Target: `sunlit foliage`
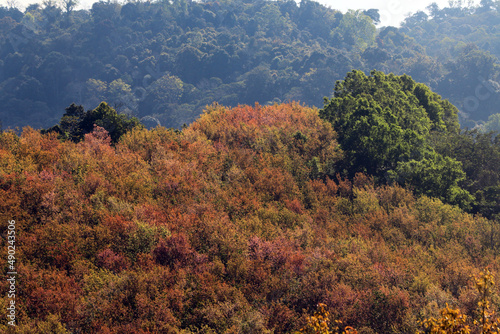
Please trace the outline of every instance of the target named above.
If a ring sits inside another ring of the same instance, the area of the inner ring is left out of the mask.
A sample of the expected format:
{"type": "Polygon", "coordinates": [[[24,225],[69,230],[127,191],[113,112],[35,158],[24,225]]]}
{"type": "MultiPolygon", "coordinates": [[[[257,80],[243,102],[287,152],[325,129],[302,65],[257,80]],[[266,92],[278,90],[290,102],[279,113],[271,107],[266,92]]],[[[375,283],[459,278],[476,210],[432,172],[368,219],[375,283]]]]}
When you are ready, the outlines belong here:
{"type": "Polygon", "coordinates": [[[500,330],[500,319],[495,317],[496,313],[491,309],[491,300],[494,293],[493,289],[495,284],[493,274],[488,270],[484,271],[474,277],[475,285],[478,295],[479,300],[477,306],[479,311],[477,315],[478,319],[473,320],[465,315],[458,309],[453,309],[447,305],[440,312],[441,317],[439,319],[431,318],[422,321],[423,330],[418,333],[444,334],[448,333],[453,334],[467,334],[471,333],[492,334],[497,334],[500,330]]]}
{"type": "Polygon", "coordinates": [[[306,318],[307,322],[306,326],[301,329],[299,333],[312,334],[339,334],[337,333],[346,334],[357,334],[357,331],[352,328],[348,326],[343,331],[339,330],[339,326],[343,323],[338,320],[333,321],[329,319],[330,315],[326,308],[326,304],[318,303],[318,309],[313,315],[306,318]]]}
{"type": "MultiPolygon", "coordinates": [[[[17,221],[19,289],[19,332],[32,333],[47,331],[97,333],[292,333],[313,324],[317,304],[324,304],[323,319],[330,321],[329,331],[347,332],[350,326],[360,333],[411,333],[419,328],[418,319],[437,317],[446,304],[460,308],[469,319],[476,318],[478,295],[468,285],[469,275],[487,266],[494,275],[499,269],[500,228],[495,222],[468,214],[435,198],[419,196],[400,186],[377,185],[373,177],[359,173],[349,178],[337,174],[334,168],[343,157],[331,124],[320,119],[318,111],[296,104],[228,108],[212,104],[198,121],[183,130],[132,128],[113,144],[108,132],[98,125],[79,142],[59,139],[56,133],[43,134],[28,127],[19,135],[8,131],[0,134],[0,234],[5,232],[9,218],[17,221]]],[[[5,316],[5,307],[0,307],[0,316],[5,316]]],[[[2,295],[0,306],[8,300],[2,295]]]]}

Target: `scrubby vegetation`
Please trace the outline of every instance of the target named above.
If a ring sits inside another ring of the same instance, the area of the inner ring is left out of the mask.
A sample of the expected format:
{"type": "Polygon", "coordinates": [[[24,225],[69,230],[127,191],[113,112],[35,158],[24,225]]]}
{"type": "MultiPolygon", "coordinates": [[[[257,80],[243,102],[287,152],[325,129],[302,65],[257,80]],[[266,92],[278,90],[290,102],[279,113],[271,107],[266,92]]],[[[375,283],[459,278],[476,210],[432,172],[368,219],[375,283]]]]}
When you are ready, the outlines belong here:
{"type": "Polygon", "coordinates": [[[18,231],[19,333],[43,333],[45,328],[60,328],[59,332],[130,333],[289,333],[303,328],[319,302],[326,304],[332,318],[363,333],[416,332],[420,320],[439,316],[439,310],[448,304],[474,315],[478,298],[469,276],[487,267],[496,275],[499,269],[500,226],[495,221],[469,214],[436,198],[418,196],[398,185],[378,185],[370,175],[358,173],[351,179],[327,173],[344,157],[331,124],[321,119],[317,110],[294,104],[228,108],[213,104],[199,120],[180,132],[162,128],[148,129],[134,128],[113,145],[107,132],[98,126],[80,142],[58,140],[56,132],[44,134],[27,127],[20,136],[8,131],[0,135],[0,196],[0,216],[3,232],[8,219],[16,219],[18,231]]]}
{"type": "MultiPolygon", "coordinates": [[[[9,221],[15,220],[16,320],[16,330],[0,321],[0,332],[31,333],[175,333],[179,334],[256,333],[491,333],[497,331],[498,288],[493,284],[500,271],[500,158],[499,11],[498,1],[464,6],[460,0],[441,10],[435,5],[408,17],[400,28],[375,28],[380,18],[377,10],[339,12],[312,1],[176,1],[95,3],[90,11],[74,11],[75,1],[66,1],[64,10],[51,2],[28,6],[25,11],[0,6],[0,233],[7,236],[9,221]],[[20,130],[3,129],[29,125],[20,130]]],[[[0,318],[6,319],[8,296],[0,293],[0,318]]],[[[10,284],[3,279],[0,290],[6,291],[10,284]]],[[[3,250],[10,239],[0,238],[3,250]]]]}

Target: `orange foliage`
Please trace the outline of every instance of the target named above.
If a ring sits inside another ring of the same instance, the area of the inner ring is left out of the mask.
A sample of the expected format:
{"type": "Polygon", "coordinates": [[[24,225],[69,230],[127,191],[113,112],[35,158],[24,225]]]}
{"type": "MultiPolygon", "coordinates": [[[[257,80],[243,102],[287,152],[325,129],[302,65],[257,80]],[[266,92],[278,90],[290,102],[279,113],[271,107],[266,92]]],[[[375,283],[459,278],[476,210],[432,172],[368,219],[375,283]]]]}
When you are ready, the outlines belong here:
{"type": "Polygon", "coordinates": [[[318,306],[318,310],[311,316],[306,317],[307,322],[306,326],[301,329],[299,333],[316,334],[335,334],[339,333],[346,334],[355,334],[358,332],[353,328],[348,326],[343,329],[345,330],[340,330],[338,326],[342,324],[342,322],[338,320],[332,321],[329,318],[330,314],[326,309],[326,305],[321,303],[318,306]]]}
{"type": "MultiPolygon", "coordinates": [[[[487,265],[496,273],[500,268],[496,237],[499,230],[493,222],[466,214],[435,199],[414,196],[410,191],[397,186],[375,187],[370,177],[359,173],[353,180],[341,178],[333,168],[341,156],[331,125],[319,119],[317,110],[294,104],[228,108],[212,104],[201,118],[183,131],[132,129],[113,147],[105,130],[97,127],[79,143],[61,141],[27,127],[20,137],[12,132],[0,133],[0,233],[6,236],[7,220],[15,219],[19,248],[15,257],[22,277],[19,281],[20,325],[28,332],[34,328],[65,328],[69,332],[102,333],[291,333],[309,321],[309,331],[354,332],[346,323],[366,333],[416,332],[420,315],[438,316],[437,310],[448,303],[464,309],[468,319],[474,316],[478,295],[466,288],[468,275],[487,265]],[[320,303],[326,304],[331,315],[320,309],[318,314],[302,320],[299,315],[320,303]]],[[[482,313],[491,315],[492,303],[482,313]]],[[[6,240],[2,238],[2,249],[6,250],[6,240]]]]}

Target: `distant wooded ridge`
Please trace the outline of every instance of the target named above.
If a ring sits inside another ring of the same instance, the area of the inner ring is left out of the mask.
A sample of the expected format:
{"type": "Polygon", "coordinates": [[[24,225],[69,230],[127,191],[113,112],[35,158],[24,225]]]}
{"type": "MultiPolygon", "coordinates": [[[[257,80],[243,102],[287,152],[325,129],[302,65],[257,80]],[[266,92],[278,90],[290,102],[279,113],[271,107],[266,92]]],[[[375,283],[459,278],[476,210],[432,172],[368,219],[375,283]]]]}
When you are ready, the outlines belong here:
{"type": "Polygon", "coordinates": [[[90,11],[74,10],[76,2],[67,0],[62,7],[48,1],[43,5],[30,5],[22,12],[15,8],[0,7],[0,117],[3,128],[23,127],[48,128],[57,123],[67,107],[73,103],[92,110],[105,100],[118,111],[135,116],[145,122],[152,120],[165,126],[178,128],[195,120],[205,107],[215,101],[226,106],[259,103],[263,104],[296,101],[321,108],[324,96],[330,97],[335,83],[354,68],[367,73],[374,69],[399,74],[407,73],[417,82],[422,82],[458,107],[461,124],[470,128],[489,120],[484,129],[498,129],[500,100],[499,86],[500,28],[499,1],[481,1],[480,6],[468,7],[456,2],[440,10],[435,4],[406,18],[400,29],[392,27],[376,29],[375,24],[380,19],[377,10],[340,12],[313,1],[221,1],[130,2],[123,4],[112,2],[95,2],[90,11]]]}

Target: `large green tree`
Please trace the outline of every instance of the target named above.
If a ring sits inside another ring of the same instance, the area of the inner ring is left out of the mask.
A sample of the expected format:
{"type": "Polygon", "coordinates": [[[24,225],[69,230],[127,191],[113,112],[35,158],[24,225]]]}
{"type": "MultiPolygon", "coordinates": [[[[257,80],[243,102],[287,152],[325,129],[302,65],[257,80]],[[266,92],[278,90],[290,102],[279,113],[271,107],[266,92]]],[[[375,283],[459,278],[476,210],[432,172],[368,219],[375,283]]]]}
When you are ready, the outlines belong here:
{"type": "Polygon", "coordinates": [[[331,122],[338,133],[338,140],[345,153],[345,158],[338,167],[348,176],[352,177],[359,172],[367,173],[376,177],[379,182],[394,182],[410,185],[416,193],[437,197],[447,202],[467,207],[472,199],[469,193],[459,188],[458,184],[465,176],[460,163],[452,158],[440,156],[434,149],[429,140],[431,133],[453,134],[459,131],[457,109],[450,103],[431,91],[427,86],[417,83],[408,75],[397,76],[373,70],[369,76],[360,71],[355,70],[347,74],[345,80],[336,82],[333,98],[325,100],[325,107],[320,113],[321,117],[331,122]]]}

